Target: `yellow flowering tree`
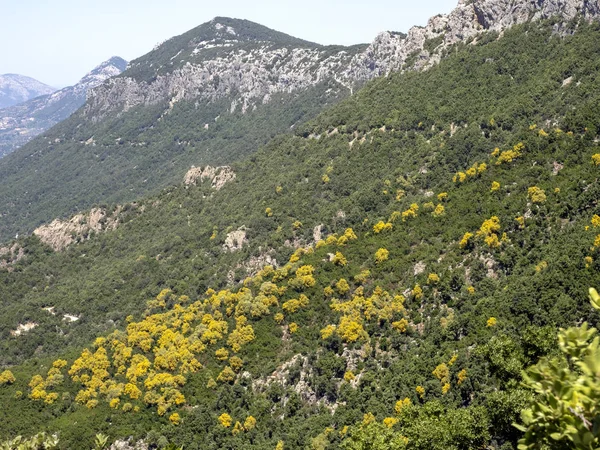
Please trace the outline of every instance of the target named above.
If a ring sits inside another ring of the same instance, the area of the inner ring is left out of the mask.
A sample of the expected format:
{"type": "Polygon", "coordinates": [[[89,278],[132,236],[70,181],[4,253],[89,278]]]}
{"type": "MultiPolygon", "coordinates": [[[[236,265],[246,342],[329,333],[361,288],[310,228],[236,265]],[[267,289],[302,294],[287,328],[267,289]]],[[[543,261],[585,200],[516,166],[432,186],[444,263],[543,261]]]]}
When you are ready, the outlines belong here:
{"type": "Polygon", "coordinates": [[[389,257],[389,252],[386,248],[381,248],[376,251],[375,256],[375,260],[378,264],[379,263],[386,261],[389,257]]]}

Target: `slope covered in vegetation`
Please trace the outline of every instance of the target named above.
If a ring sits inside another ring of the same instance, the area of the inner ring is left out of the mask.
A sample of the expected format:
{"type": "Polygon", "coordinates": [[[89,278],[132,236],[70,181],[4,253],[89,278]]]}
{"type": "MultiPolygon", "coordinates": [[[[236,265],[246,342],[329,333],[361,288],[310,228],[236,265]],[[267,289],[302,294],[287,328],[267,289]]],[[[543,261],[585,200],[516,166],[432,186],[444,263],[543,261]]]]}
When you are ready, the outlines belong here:
{"type": "Polygon", "coordinates": [[[599,317],[586,300],[587,287],[600,285],[598,258],[600,218],[597,209],[600,151],[598,147],[600,30],[597,24],[572,23],[574,33],[555,34],[550,23],[516,26],[499,39],[490,33],[474,45],[458,45],[444,61],[427,72],[392,75],[376,81],[291,135],[276,138],[249,159],[233,166],[236,178],[217,192],[204,184],[168,188],[158,196],[123,209],[118,227],[55,254],[32,236],[19,241],[26,255],[2,272],[2,361],[15,375],[0,387],[4,420],[0,421],[1,435],[34,434],[39,430],[59,431],[63,448],[91,441],[99,430],[116,439],[129,436],[162,446],[169,440],[187,448],[403,448],[418,449],[515,448],[521,432],[513,426],[532,394],[520,385],[521,371],[543,356],[557,353],[556,330],[586,320],[594,325],[599,317]],[[225,242],[232,231],[241,232],[237,251],[225,242]],[[12,336],[9,330],[34,322],[36,327],[12,336]],[[68,324],[65,313],[80,318],[68,324]]]}
{"type": "Polygon", "coordinates": [[[0,241],[4,241],[19,233],[29,233],[36,227],[57,217],[64,217],[102,202],[121,202],[134,200],[157,192],[180,179],[190,165],[229,163],[246,157],[275,136],[289,131],[350,94],[352,85],[362,83],[364,79],[336,80],[355,54],[365,50],[366,45],[325,47],[298,39],[245,20],[218,18],[167,41],[131,63],[122,75],[109,80],[91,91],[86,104],[69,118],[0,161],[0,216],[0,241]]]}

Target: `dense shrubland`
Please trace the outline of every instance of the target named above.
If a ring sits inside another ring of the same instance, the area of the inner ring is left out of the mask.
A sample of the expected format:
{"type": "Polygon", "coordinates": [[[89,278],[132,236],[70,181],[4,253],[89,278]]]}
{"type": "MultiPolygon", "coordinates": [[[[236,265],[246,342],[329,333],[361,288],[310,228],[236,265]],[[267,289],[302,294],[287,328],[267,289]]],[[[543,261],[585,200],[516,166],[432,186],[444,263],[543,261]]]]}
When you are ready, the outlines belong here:
{"type": "MultiPolygon", "coordinates": [[[[2,318],[1,359],[14,376],[0,386],[2,436],[33,435],[40,429],[59,433],[61,447],[72,448],[75,442],[92,442],[97,431],[114,438],[132,436],[163,448],[170,441],[187,448],[303,448],[516,449],[518,442],[542,444],[544,424],[534,400],[547,395],[539,374],[559,371],[552,362],[542,362],[522,377],[528,366],[563,355],[582,371],[562,331],[557,340],[557,328],[597,322],[600,315],[586,300],[587,286],[599,286],[600,219],[597,215],[600,105],[598,79],[600,32],[596,25],[581,25],[575,34],[559,38],[546,23],[516,27],[499,39],[458,46],[440,65],[424,73],[395,74],[374,82],[295,133],[277,138],[234,168],[237,178],[217,193],[205,185],[168,188],[159,195],[124,208],[119,227],[55,254],[33,237],[19,239],[27,254],[9,270],[0,271],[2,318]],[[223,251],[226,235],[244,226],[248,243],[238,252],[223,251]],[[9,333],[21,323],[36,322],[37,327],[16,337],[9,333]],[[251,265],[268,254],[278,264],[251,265]],[[65,323],[63,313],[80,316],[77,322],[65,323]],[[56,316],[41,309],[53,305],[56,316]]],[[[544,440],[574,436],[556,423],[544,440]]],[[[595,347],[587,333],[575,347],[592,355],[595,347]]]]}

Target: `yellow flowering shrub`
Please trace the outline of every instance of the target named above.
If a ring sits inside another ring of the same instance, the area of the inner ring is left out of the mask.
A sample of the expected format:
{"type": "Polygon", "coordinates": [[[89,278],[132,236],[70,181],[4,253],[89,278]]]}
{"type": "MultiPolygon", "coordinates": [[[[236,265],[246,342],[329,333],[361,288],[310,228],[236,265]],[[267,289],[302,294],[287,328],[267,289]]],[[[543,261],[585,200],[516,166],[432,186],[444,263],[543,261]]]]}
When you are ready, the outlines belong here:
{"type": "Polygon", "coordinates": [[[226,413],[222,413],[218,418],[218,420],[221,426],[225,428],[229,428],[230,427],[232,423],[232,419],[230,415],[226,413]]]}
{"type": "Polygon", "coordinates": [[[534,203],[544,203],[546,200],[546,196],[544,190],[543,190],[536,186],[531,186],[533,187],[528,188],[528,192],[527,197],[534,203]]]}
{"type": "Polygon", "coordinates": [[[375,261],[378,263],[385,261],[389,258],[389,252],[386,248],[381,248],[376,251],[375,256],[375,261]]]}

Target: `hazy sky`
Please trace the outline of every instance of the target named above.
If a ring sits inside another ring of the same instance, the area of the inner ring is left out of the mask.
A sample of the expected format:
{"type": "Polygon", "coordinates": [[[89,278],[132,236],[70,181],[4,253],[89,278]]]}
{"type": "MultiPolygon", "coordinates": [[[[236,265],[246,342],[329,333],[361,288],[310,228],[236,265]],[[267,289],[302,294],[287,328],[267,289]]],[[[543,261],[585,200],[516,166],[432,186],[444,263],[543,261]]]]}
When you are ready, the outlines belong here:
{"type": "Polygon", "coordinates": [[[378,32],[386,30],[407,31],[412,25],[424,25],[430,16],[440,13],[449,13],[456,5],[458,0],[429,0],[425,1],[393,0],[210,0],[0,0],[0,73],[17,73],[29,76],[56,87],[71,85],[98,64],[112,56],[120,56],[130,61],[148,52],[157,43],[195,27],[217,16],[224,16],[251,20],[294,36],[323,44],[341,44],[345,45],[371,42],[378,32]]]}

